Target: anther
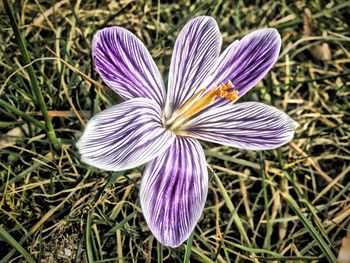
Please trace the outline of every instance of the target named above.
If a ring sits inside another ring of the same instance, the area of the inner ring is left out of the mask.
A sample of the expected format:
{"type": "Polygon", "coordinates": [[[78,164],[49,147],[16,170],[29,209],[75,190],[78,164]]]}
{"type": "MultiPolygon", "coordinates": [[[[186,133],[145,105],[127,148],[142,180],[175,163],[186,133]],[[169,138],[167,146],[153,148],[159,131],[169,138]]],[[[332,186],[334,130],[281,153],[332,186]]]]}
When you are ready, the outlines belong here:
{"type": "Polygon", "coordinates": [[[223,83],[218,86],[216,86],[209,90],[208,92],[204,93],[204,88],[195,93],[178,111],[174,113],[173,117],[166,122],[169,126],[170,130],[177,130],[179,126],[181,126],[186,120],[200,112],[212,104],[217,97],[221,97],[234,102],[238,99],[238,90],[228,91],[230,89],[234,89],[234,84],[230,81],[228,81],[227,84],[223,83]]]}

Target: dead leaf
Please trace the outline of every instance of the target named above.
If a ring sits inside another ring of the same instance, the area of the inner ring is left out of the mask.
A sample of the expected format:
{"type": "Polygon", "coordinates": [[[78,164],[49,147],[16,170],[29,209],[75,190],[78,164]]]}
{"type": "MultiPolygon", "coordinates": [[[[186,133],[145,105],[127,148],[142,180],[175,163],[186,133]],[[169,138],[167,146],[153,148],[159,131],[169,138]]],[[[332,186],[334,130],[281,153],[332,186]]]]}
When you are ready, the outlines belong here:
{"type": "Polygon", "coordinates": [[[12,129],[3,136],[0,137],[0,149],[2,149],[15,145],[18,138],[19,137],[23,137],[23,131],[20,127],[16,127],[12,129]]]}
{"type": "MultiPolygon", "coordinates": [[[[21,138],[25,136],[25,134],[28,134],[30,129],[28,124],[26,123],[22,124],[24,125],[14,127],[14,128],[7,132],[6,134],[1,134],[0,132],[0,149],[2,149],[10,147],[16,145],[17,141],[21,138]]],[[[34,134],[36,134],[38,133],[40,129],[32,125],[31,128],[31,129],[34,134]]],[[[36,138],[32,138],[33,141],[36,138]]]]}
{"type": "Polygon", "coordinates": [[[342,245],[339,251],[338,258],[338,263],[350,263],[350,233],[348,233],[348,235],[342,239],[342,245]]]}
{"type": "MultiPolygon", "coordinates": [[[[318,44],[313,46],[308,49],[314,58],[315,58],[322,61],[327,61],[331,59],[331,52],[328,44],[326,43],[321,43],[323,44],[318,44]]],[[[315,36],[314,30],[315,26],[315,24],[311,11],[307,8],[305,9],[304,10],[304,16],[303,33],[305,37],[315,36]]],[[[325,36],[324,33],[323,36],[325,36]]]]}
{"type": "Polygon", "coordinates": [[[314,26],[314,21],[312,17],[311,11],[307,8],[305,9],[304,10],[304,22],[303,26],[304,32],[303,31],[304,36],[313,36],[314,34],[313,30],[314,26]]]}

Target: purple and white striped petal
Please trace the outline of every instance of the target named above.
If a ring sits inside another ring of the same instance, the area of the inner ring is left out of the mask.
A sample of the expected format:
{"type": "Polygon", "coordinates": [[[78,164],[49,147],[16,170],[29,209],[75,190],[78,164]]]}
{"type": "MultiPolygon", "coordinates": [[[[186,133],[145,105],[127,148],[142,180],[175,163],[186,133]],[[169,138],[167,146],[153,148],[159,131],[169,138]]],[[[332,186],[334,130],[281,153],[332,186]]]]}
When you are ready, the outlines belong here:
{"type": "Polygon", "coordinates": [[[163,81],[158,69],[147,49],[143,43],[134,34],[127,30],[119,27],[110,27],[99,31],[94,35],[92,46],[92,51],[95,67],[104,82],[113,90],[125,99],[137,98],[140,97],[154,99],[160,106],[164,106],[165,92],[163,81]]]}
{"type": "Polygon", "coordinates": [[[162,244],[172,247],[176,247],[180,245],[189,237],[201,215],[205,204],[208,188],[208,175],[206,166],[206,162],[203,150],[199,142],[194,139],[182,137],[177,137],[172,145],[162,154],[148,164],[143,175],[140,192],[140,198],[142,210],[148,225],[153,234],[162,244]]]}
{"type": "Polygon", "coordinates": [[[294,130],[300,125],[282,111],[274,107],[255,102],[245,102],[241,103],[212,108],[202,113],[193,119],[186,130],[189,136],[199,139],[233,147],[251,150],[262,150],[273,149],[283,145],[290,141],[294,135],[294,130]]]}
{"type": "Polygon", "coordinates": [[[155,102],[149,99],[143,98],[137,98],[129,100],[103,111],[93,117],[86,126],[83,134],[77,143],[77,147],[81,155],[81,160],[88,164],[104,170],[118,171],[133,168],[145,163],[153,159],[166,150],[173,142],[175,138],[174,134],[164,129],[162,125],[160,106],[155,102]]]}
{"type": "Polygon", "coordinates": [[[166,116],[169,117],[172,112],[182,106],[198,89],[214,64],[220,53],[222,38],[217,23],[212,17],[205,16],[201,16],[189,21],[181,31],[176,41],[171,61],[169,76],[168,87],[166,111],[166,116]]]}
{"type": "Polygon", "coordinates": [[[277,30],[272,28],[265,29],[260,29],[249,34],[239,41],[238,40],[232,43],[220,56],[208,77],[204,81],[203,86],[210,88],[226,83],[230,80],[238,91],[240,97],[242,96],[258,83],[267,73],[275,63],[277,60],[281,45],[281,39],[277,30]]]}

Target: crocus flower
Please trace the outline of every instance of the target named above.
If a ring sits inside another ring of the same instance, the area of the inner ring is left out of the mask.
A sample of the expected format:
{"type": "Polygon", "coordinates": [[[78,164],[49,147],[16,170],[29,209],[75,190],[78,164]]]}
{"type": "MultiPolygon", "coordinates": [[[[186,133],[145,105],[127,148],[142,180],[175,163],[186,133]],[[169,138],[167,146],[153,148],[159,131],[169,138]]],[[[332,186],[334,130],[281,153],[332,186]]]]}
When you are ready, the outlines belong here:
{"type": "Polygon", "coordinates": [[[188,22],[180,33],[176,41],[171,62],[167,90],[165,90],[162,78],[151,56],[142,42],[131,32],[120,27],[109,27],[97,32],[93,39],[92,50],[95,67],[102,79],[111,89],[124,98],[125,102],[111,107],[94,116],[88,123],[77,145],[83,162],[101,169],[115,171],[130,169],[146,163],[140,189],[140,200],[143,213],[150,230],[159,241],[166,246],[177,247],[187,239],[201,216],[206,200],[208,188],[208,176],[205,156],[199,140],[207,141],[238,148],[252,150],[263,150],[276,148],[292,140],[297,123],[277,108],[256,102],[233,103],[246,93],[263,78],[277,60],[281,44],[280,36],[276,29],[269,28],[257,30],[234,42],[220,55],[222,40],[216,21],[212,17],[200,16],[188,22]]]}

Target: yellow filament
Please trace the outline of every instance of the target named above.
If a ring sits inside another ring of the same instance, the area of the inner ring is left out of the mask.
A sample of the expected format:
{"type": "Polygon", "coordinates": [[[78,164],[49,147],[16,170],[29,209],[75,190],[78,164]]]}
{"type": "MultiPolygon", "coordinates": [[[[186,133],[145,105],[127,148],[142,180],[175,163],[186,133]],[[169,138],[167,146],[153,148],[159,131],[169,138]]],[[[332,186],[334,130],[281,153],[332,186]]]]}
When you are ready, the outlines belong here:
{"type": "Polygon", "coordinates": [[[199,100],[192,104],[190,108],[184,112],[184,117],[189,118],[193,116],[201,111],[211,104],[218,97],[223,97],[229,100],[234,101],[238,99],[238,91],[235,90],[231,92],[227,92],[227,90],[234,87],[231,81],[229,81],[228,84],[222,84],[217,87],[212,88],[211,90],[200,99],[199,100]]]}
{"type": "Polygon", "coordinates": [[[204,87],[203,89],[201,89],[194,94],[181,108],[177,111],[175,115],[179,116],[180,114],[184,113],[193,102],[198,97],[205,91],[204,87]]]}
{"type": "Polygon", "coordinates": [[[234,102],[238,99],[238,91],[236,90],[229,92],[227,90],[235,87],[230,80],[227,84],[222,84],[217,87],[212,88],[211,90],[202,97],[200,99],[196,100],[199,96],[203,93],[204,89],[202,89],[195,93],[174,115],[168,122],[170,125],[170,130],[174,131],[185,121],[191,117],[195,115],[210,105],[218,97],[222,97],[234,102]]]}

